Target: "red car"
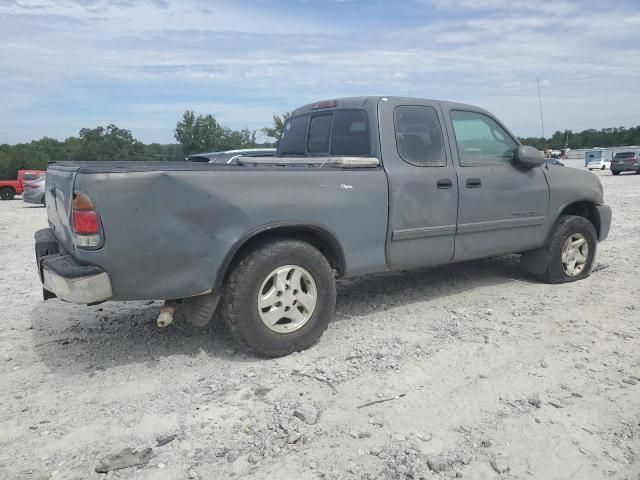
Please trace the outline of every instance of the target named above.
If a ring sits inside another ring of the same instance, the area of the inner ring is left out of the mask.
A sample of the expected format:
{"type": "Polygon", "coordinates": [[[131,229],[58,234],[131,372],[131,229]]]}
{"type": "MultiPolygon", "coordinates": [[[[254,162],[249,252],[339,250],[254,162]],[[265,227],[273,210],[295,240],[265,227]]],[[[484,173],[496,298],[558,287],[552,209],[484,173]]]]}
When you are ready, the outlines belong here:
{"type": "Polygon", "coordinates": [[[11,200],[16,195],[22,194],[24,189],[25,183],[35,180],[45,175],[47,171],[37,170],[18,170],[17,180],[0,180],[0,199],[5,200],[11,200]]]}

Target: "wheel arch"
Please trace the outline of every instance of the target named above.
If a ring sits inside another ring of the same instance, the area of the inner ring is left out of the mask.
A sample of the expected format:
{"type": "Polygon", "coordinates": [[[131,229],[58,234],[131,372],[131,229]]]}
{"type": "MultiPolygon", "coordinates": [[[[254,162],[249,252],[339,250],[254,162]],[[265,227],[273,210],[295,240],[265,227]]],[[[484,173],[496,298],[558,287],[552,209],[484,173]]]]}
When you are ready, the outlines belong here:
{"type": "MultiPolygon", "coordinates": [[[[600,238],[601,228],[601,224],[600,215],[596,206],[597,204],[593,200],[585,199],[572,200],[563,205],[558,211],[554,219],[553,225],[555,225],[561,216],[566,215],[571,215],[584,217],[591,222],[594,227],[598,238],[600,238]]],[[[550,235],[552,230],[551,229],[549,235],[550,235]]]]}
{"type": "Polygon", "coordinates": [[[344,253],[335,235],[327,228],[321,225],[309,223],[286,222],[288,223],[274,223],[261,226],[249,232],[235,243],[225,258],[217,274],[215,288],[221,288],[234,265],[238,262],[249,252],[274,239],[280,238],[304,241],[317,248],[327,259],[332,268],[337,272],[338,276],[343,276],[346,270],[346,265],[344,253]]]}

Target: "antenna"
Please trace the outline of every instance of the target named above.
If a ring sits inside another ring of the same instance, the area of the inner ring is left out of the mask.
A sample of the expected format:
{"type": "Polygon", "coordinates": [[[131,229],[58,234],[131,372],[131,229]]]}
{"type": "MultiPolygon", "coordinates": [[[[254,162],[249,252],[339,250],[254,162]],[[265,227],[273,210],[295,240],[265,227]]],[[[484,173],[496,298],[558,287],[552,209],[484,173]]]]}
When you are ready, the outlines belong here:
{"type": "Polygon", "coordinates": [[[541,97],[540,85],[540,81],[538,76],[537,78],[538,94],[539,100],[539,104],[541,123],[542,133],[542,137],[545,138],[543,114],[541,97]]]}

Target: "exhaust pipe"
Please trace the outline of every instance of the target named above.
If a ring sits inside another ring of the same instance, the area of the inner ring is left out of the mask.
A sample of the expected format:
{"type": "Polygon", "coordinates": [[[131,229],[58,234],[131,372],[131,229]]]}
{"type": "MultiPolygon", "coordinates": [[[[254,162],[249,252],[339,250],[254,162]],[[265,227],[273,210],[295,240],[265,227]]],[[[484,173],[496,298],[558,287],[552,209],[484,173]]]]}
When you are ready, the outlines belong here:
{"type": "Polygon", "coordinates": [[[163,328],[171,324],[173,320],[174,313],[176,309],[177,303],[175,300],[166,300],[162,308],[161,309],[156,321],[158,327],[163,328]]]}

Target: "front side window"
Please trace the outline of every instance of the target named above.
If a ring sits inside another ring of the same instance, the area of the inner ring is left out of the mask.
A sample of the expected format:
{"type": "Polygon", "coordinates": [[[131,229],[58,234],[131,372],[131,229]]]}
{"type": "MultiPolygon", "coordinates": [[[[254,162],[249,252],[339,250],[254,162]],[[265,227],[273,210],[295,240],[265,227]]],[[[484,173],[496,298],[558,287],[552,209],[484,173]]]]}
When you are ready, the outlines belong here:
{"type": "Polygon", "coordinates": [[[461,165],[466,166],[485,165],[508,164],[514,159],[518,145],[496,121],[486,115],[480,113],[463,111],[451,111],[451,118],[456,139],[461,165]]]}
{"type": "Polygon", "coordinates": [[[394,109],[394,119],[397,149],[400,156],[407,162],[416,166],[446,166],[446,160],[443,136],[441,126],[435,109],[427,106],[399,106],[394,109]]]}

